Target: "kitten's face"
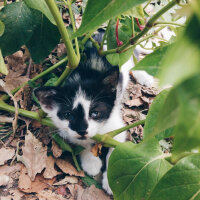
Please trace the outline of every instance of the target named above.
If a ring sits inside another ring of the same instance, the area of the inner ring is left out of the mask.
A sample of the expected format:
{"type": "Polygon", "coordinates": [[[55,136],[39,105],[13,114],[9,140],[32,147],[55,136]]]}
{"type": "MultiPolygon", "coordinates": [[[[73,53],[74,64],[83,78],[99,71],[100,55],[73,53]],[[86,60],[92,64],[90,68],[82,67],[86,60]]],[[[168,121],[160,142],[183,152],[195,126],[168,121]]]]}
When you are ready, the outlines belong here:
{"type": "Polygon", "coordinates": [[[99,133],[102,128],[108,119],[111,113],[116,97],[116,89],[119,75],[119,71],[115,68],[110,70],[110,71],[95,77],[91,76],[83,77],[77,73],[72,74],[69,78],[67,82],[65,87],[60,88],[56,87],[42,87],[35,90],[35,94],[40,102],[42,108],[52,119],[54,123],[61,131],[60,135],[65,138],[69,139],[72,143],[82,144],[98,133],[99,133]]]}

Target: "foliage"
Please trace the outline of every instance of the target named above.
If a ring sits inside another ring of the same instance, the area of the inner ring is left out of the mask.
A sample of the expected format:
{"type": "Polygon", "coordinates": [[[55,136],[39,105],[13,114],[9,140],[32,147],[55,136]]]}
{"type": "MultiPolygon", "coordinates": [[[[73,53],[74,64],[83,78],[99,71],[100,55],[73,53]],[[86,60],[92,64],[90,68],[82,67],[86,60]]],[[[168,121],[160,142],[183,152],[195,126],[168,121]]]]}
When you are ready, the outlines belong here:
{"type": "MultiPolygon", "coordinates": [[[[105,55],[111,64],[121,66],[131,57],[136,46],[148,42],[150,38],[156,38],[159,31],[168,26],[178,34],[178,39],[163,42],[160,40],[158,45],[153,44],[151,50],[154,51],[136,64],[134,70],[144,70],[159,79],[161,87],[170,84],[170,88],[161,92],[154,101],[147,115],[144,128],[144,140],[139,144],[128,143],[120,144],[114,141],[112,137],[118,134],[119,130],[108,133],[103,136],[97,136],[93,138],[106,145],[116,147],[109,160],[108,173],[109,183],[115,199],[133,200],[146,199],[153,200],[166,199],[199,199],[199,175],[200,155],[192,152],[198,152],[200,145],[200,127],[199,123],[200,111],[200,55],[200,31],[199,0],[195,0],[187,6],[189,15],[185,26],[178,24],[176,20],[181,17],[178,13],[185,14],[180,10],[172,9],[179,0],[165,1],[164,6],[160,4],[159,11],[150,17],[144,10],[143,1],[135,0],[88,0],[85,8],[85,1],[80,9],[69,1],[58,1],[61,8],[67,5],[73,29],[72,40],[59,14],[58,8],[53,0],[25,0],[5,5],[0,12],[0,48],[4,56],[14,53],[23,45],[27,46],[34,61],[40,63],[44,60],[59,42],[61,36],[66,46],[67,51],[68,65],[60,78],[52,77],[46,84],[51,85],[55,82],[60,83],[69,73],[71,69],[77,67],[79,62],[79,45],[82,49],[89,37],[101,55],[105,55]],[[163,153],[158,141],[170,136],[174,137],[172,154],[163,153]],[[106,30],[103,42],[98,45],[90,36],[102,25],[106,30]],[[82,24],[77,31],[74,23],[73,8],[78,12],[83,13],[82,24]],[[119,39],[124,43],[119,47],[116,42],[116,22],[119,18],[119,39]],[[102,47],[107,40],[108,51],[103,51],[102,47]]],[[[36,113],[19,109],[19,114],[39,121],[44,124],[51,126],[51,122],[45,118],[41,120],[40,116],[36,113]]],[[[0,109],[15,112],[14,108],[3,101],[4,97],[0,102],[0,109]]],[[[62,144],[66,150],[72,153],[74,161],[78,165],[75,156],[79,150],[73,151],[70,146],[62,144]]],[[[7,69],[0,53],[0,71],[7,75],[7,69]]],[[[129,126],[120,131],[128,129],[129,126]]]]}

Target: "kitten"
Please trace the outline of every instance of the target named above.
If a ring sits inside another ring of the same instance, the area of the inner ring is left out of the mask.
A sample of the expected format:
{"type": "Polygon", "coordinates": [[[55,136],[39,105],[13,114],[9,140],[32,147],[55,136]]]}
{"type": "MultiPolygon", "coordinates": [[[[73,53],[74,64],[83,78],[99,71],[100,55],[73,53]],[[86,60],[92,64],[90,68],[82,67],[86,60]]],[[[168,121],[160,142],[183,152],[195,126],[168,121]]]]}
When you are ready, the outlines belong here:
{"type": "MultiPolygon", "coordinates": [[[[63,87],[41,87],[35,90],[35,94],[39,101],[42,108],[48,115],[59,129],[60,136],[68,140],[69,142],[83,146],[85,149],[81,152],[80,157],[81,165],[84,171],[89,175],[94,176],[98,174],[103,166],[102,161],[99,157],[95,157],[90,150],[95,141],[90,138],[97,134],[103,134],[124,126],[121,114],[121,100],[125,86],[128,81],[128,73],[124,76],[119,71],[119,66],[111,66],[105,58],[98,55],[97,52],[90,49],[87,53],[87,62],[82,62],[67,78],[63,87]]],[[[107,171],[103,173],[102,186],[109,194],[113,194],[108,184],[107,175],[107,171]]],[[[124,132],[113,138],[121,142],[124,142],[126,138],[125,132],[124,132]]],[[[106,158],[107,162],[113,148],[110,148],[106,158]]]]}

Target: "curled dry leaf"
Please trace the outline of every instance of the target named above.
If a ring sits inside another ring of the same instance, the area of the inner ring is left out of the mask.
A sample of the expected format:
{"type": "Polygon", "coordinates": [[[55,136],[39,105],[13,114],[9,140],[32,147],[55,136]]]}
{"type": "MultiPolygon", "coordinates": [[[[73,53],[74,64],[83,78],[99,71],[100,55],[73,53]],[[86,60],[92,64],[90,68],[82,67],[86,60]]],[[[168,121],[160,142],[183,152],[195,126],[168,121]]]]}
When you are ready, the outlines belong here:
{"type": "Polygon", "coordinates": [[[97,143],[92,147],[91,152],[92,152],[94,156],[99,157],[97,156],[101,155],[102,144],[98,143],[97,143]]]}
{"type": "Polygon", "coordinates": [[[1,116],[0,117],[0,123],[12,123],[13,121],[13,117],[1,116]]]}
{"type": "Polygon", "coordinates": [[[55,163],[54,158],[52,156],[48,156],[50,157],[47,157],[46,162],[46,168],[43,174],[44,178],[50,179],[62,173],[57,171],[56,171],[54,167],[55,163]]]}
{"type": "Polygon", "coordinates": [[[11,195],[13,200],[21,200],[24,195],[24,193],[20,192],[21,191],[14,189],[16,190],[10,190],[9,192],[11,195]]]}
{"type": "Polygon", "coordinates": [[[17,160],[22,162],[26,167],[28,171],[28,174],[32,181],[34,180],[37,173],[41,173],[42,170],[46,167],[47,151],[47,146],[43,147],[42,143],[37,139],[36,139],[30,131],[27,131],[28,135],[25,136],[25,144],[22,148],[23,156],[17,155],[17,160]]]}
{"type": "Polygon", "coordinates": [[[62,154],[62,150],[54,140],[52,140],[52,148],[51,149],[55,158],[59,158],[62,154]]]}
{"type": "Polygon", "coordinates": [[[143,101],[139,98],[135,98],[137,99],[132,99],[125,102],[125,106],[126,105],[130,107],[136,106],[137,107],[142,105],[143,103],[143,101]]]}
{"type": "Polygon", "coordinates": [[[62,195],[60,195],[56,194],[49,190],[42,190],[44,191],[40,191],[37,195],[37,196],[39,199],[40,200],[66,200],[66,198],[63,198],[62,195]]]}
{"type": "Polygon", "coordinates": [[[0,186],[4,186],[8,184],[10,179],[9,176],[5,175],[1,175],[0,178],[0,186]]]}
{"type": "Polygon", "coordinates": [[[0,165],[4,165],[6,161],[9,161],[7,160],[12,159],[15,154],[15,150],[11,148],[4,148],[4,147],[0,149],[0,165]]]}
{"type": "Polygon", "coordinates": [[[0,166],[0,176],[3,175],[13,176],[10,174],[17,174],[15,173],[21,171],[23,165],[21,163],[17,163],[17,164],[10,166],[6,165],[0,166]]]}
{"type": "Polygon", "coordinates": [[[72,164],[64,160],[58,159],[56,160],[56,164],[63,172],[72,176],[72,175],[77,176],[84,177],[84,172],[82,171],[78,172],[72,164]]]}
{"type": "Polygon", "coordinates": [[[54,185],[64,185],[68,183],[74,184],[78,183],[78,178],[73,176],[66,176],[65,178],[60,181],[53,184],[54,185]]]}
{"type": "Polygon", "coordinates": [[[19,176],[19,181],[18,185],[20,190],[26,193],[31,193],[35,192],[37,193],[45,189],[50,187],[55,181],[55,178],[51,179],[44,179],[43,176],[39,175],[37,175],[34,181],[31,181],[30,177],[27,174],[27,169],[24,167],[21,171],[20,178],[19,176]]]}

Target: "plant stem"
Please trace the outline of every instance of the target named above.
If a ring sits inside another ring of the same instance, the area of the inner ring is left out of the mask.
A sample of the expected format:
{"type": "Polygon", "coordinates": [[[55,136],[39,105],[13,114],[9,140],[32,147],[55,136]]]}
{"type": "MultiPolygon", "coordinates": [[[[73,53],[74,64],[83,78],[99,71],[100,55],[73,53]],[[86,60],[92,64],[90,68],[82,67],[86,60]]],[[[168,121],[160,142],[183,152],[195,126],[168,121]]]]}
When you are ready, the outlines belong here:
{"type": "Polygon", "coordinates": [[[139,121],[138,121],[134,123],[121,128],[115,130],[107,133],[106,134],[112,137],[113,137],[124,131],[128,130],[129,129],[137,126],[145,123],[145,120],[141,120],[139,121]]]}
{"type": "MultiPolygon", "coordinates": [[[[59,62],[54,65],[50,67],[49,68],[38,75],[31,79],[29,80],[31,81],[35,81],[44,76],[50,72],[66,62],[68,62],[66,61],[68,60],[66,56],[65,58],[59,61],[59,62]]],[[[25,83],[21,86],[18,87],[11,91],[11,95],[12,94],[14,95],[17,91],[29,83],[27,82],[25,83]]],[[[5,100],[9,99],[9,95],[3,95],[0,97],[0,100],[6,101],[5,100]]]]}
{"type": "Polygon", "coordinates": [[[49,8],[57,24],[57,26],[64,42],[66,47],[67,54],[69,63],[69,67],[73,69],[74,69],[78,66],[79,62],[79,58],[78,57],[75,53],[74,49],[67,30],[65,26],[59,11],[54,0],[45,0],[45,1],[49,8]]]}
{"type": "MultiPolygon", "coordinates": [[[[19,115],[33,119],[38,121],[42,124],[45,125],[52,127],[54,127],[54,125],[51,120],[47,118],[41,119],[40,118],[39,114],[36,112],[29,111],[21,109],[18,109],[19,113],[19,115]]],[[[13,106],[11,106],[7,104],[3,101],[0,101],[0,110],[4,110],[10,112],[15,113],[15,107],[13,106]]]]}
{"type": "Polygon", "coordinates": [[[155,25],[172,25],[177,26],[186,27],[184,26],[186,25],[173,22],[166,22],[162,21],[158,21],[153,24],[155,25]]]}
{"type": "Polygon", "coordinates": [[[95,47],[99,52],[100,48],[100,47],[97,41],[95,41],[90,35],[90,39],[95,47]]]}
{"type": "Polygon", "coordinates": [[[107,35],[111,22],[111,20],[109,20],[105,33],[104,33],[102,41],[100,45],[100,50],[104,49],[103,48],[104,43],[106,39],[107,35]]]}
{"type": "Polygon", "coordinates": [[[123,45],[115,49],[111,49],[107,51],[99,51],[100,55],[105,55],[115,53],[120,53],[124,50],[131,46],[135,45],[137,41],[147,33],[154,25],[155,21],[161,17],[164,13],[170,9],[180,1],[178,0],[173,0],[166,5],[166,6],[161,9],[154,15],[151,18],[147,23],[143,30],[137,35],[136,36],[131,38],[123,45]]]}
{"type": "Polygon", "coordinates": [[[64,71],[57,81],[56,81],[54,85],[57,86],[61,85],[65,79],[73,70],[74,69],[72,69],[68,66],[67,65],[64,71]]]}

